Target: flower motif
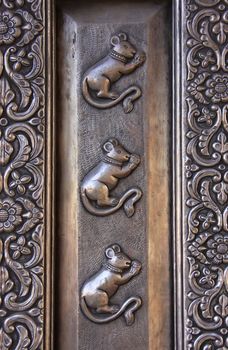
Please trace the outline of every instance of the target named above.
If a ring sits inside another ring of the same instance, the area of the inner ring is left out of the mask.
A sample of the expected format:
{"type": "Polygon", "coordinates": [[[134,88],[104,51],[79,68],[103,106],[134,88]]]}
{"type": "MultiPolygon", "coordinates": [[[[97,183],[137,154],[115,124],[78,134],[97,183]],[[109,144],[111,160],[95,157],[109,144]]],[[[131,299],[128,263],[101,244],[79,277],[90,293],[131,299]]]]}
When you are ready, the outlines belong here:
{"type": "Polygon", "coordinates": [[[204,228],[206,230],[210,228],[211,224],[216,222],[215,218],[214,217],[214,213],[212,212],[207,212],[207,214],[200,214],[199,216],[199,220],[203,222],[202,224],[203,230],[204,228]]]}
{"type": "Polygon", "coordinates": [[[200,333],[200,329],[196,327],[193,327],[193,322],[189,319],[187,319],[186,325],[187,323],[186,330],[187,336],[187,340],[190,341],[193,339],[193,335],[196,335],[200,333]]]}
{"type": "Polygon", "coordinates": [[[38,304],[38,307],[34,308],[29,311],[29,314],[34,317],[37,317],[38,315],[38,321],[39,319],[40,323],[43,323],[44,317],[44,309],[43,300],[40,300],[38,304]]]}
{"type": "Polygon", "coordinates": [[[204,285],[204,284],[208,284],[210,287],[214,287],[215,283],[215,278],[216,280],[217,276],[215,273],[211,273],[209,269],[208,268],[204,268],[203,271],[204,276],[199,280],[200,283],[204,285]]]}
{"type": "Polygon", "coordinates": [[[207,96],[211,98],[212,102],[216,103],[219,102],[227,102],[228,100],[228,76],[226,75],[222,75],[216,74],[218,75],[214,75],[211,79],[208,79],[206,83],[207,88],[205,93],[206,93],[207,96]]]}
{"type": "Polygon", "coordinates": [[[190,3],[190,0],[188,0],[186,6],[186,17],[188,18],[190,16],[191,12],[192,12],[198,9],[198,6],[195,5],[190,3]]]}
{"type": "Polygon", "coordinates": [[[208,250],[206,253],[207,257],[212,259],[215,264],[228,263],[228,236],[224,236],[220,234],[217,234],[212,238],[208,240],[207,245],[209,249],[208,250]]]}
{"type": "Polygon", "coordinates": [[[38,117],[32,118],[30,122],[30,124],[37,126],[37,129],[42,133],[44,132],[45,128],[45,118],[44,111],[42,108],[38,113],[38,117]]]}
{"type": "Polygon", "coordinates": [[[212,124],[212,118],[216,117],[215,116],[214,114],[209,111],[210,110],[204,107],[202,110],[202,115],[198,117],[198,122],[203,123],[205,122],[208,126],[211,126],[212,124]]]}
{"type": "Polygon", "coordinates": [[[186,163],[185,161],[186,177],[189,178],[192,176],[192,172],[194,172],[198,170],[200,168],[195,164],[193,164],[190,158],[187,158],[186,163]]]}
{"type": "Polygon", "coordinates": [[[192,256],[197,258],[202,264],[209,264],[205,255],[205,252],[207,248],[204,245],[204,244],[211,235],[207,232],[205,232],[203,233],[198,235],[196,239],[189,245],[188,249],[191,253],[192,256]]]}
{"type": "Polygon", "coordinates": [[[22,24],[21,18],[9,11],[5,11],[5,12],[0,13],[0,44],[12,44],[16,38],[18,38],[21,34],[21,30],[20,28],[22,24]]]}
{"type": "Polygon", "coordinates": [[[10,57],[10,61],[14,63],[13,68],[15,71],[19,71],[22,67],[23,66],[29,66],[30,64],[29,60],[24,57],[26,57],[26,53],[25,49],[21,49],[17,54],[12,54],[10,57]]]}
{"type": "Polygon", "coordinates": [[[3,200],[0,200],[0,232],[11,232],[13,231],[15,226],[19,225],[22,221],[21,213],[22,211],[22,207],[18,204],[14,202],[11,198],[7,198],[3,200]]]}
{"type": "Polygon", "coordinates": [[[20,236],[18,240],[10,245],[10,248],[14,251],[13,255],[13,259],[17,259],[20,258],[21,255],[28,255],[32,252],[31,251],[28,247],[25,247],[26,240],[25,240],[24,236],[20,236]]]}
{"type": "Polygon", "coordinates": [[[0,343],[3,347],[4,346],[5,349],[10,349],[10,348],[12,344],[12,339],[6,334],[2,328],[0,330],[0,343]]]}
{"type": "Polygon", "coordinates": [[[14,171],[12,174],[13,181],[10,184],[10,188],[16,188],[18,193],[20,194],[24,194],[26,190],[24,185],[30,182],[31,181],[31,177],[26,175],[20,176],[18,172],[14,171]]]}
{"type": "Polygon", "coordinates": [[[205,72],[198,75],[193,82],[192,81],[188,87],[187,86],[187,91],[196,99],[201,103],[208,104],[208,102],[205,98],[204,95],[205,89],[206,91],[205,83],[206,79],[210,76],[210,74],[206,72],[205,72]]]}
{"type": "Polygon", "coordinates": [[[214,57],[213,56],[213,51],[210,50],[208,51],[204,54],[205,53],[199,53],[199,56],[202,60],[202,67],[204,68],[209,67],[207,66],[211,63],[215,63],[216,61],[214,57]]]}

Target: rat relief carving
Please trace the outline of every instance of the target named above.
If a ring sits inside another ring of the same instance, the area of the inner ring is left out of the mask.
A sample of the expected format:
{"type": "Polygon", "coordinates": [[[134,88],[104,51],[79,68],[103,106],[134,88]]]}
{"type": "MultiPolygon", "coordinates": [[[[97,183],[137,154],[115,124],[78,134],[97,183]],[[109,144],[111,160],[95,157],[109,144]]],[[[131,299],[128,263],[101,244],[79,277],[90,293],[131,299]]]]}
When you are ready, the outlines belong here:
{"type": "Polygon", "coordinates": [[[128,326],[132,325],[135,320],[135,312],[141,307],[142,302],[140,297],[129,297],[122,305],[122,306],[111,304],[110,300],[116,293],[121,285],[123,285],[130,281],[133,277],[139,274],[141,270],[141,263],[135,260],[132,261],[123,251],[118,244],[113,244],[105,250],[106,261],[102,265],[101,269],[88,279],[84,284],[81,290],[80,302],[82,311],[89,320],[95,323],[101,324],[113,321],[123,315],[128,326]]]}
{"type": "Polygon", "coordinates": [[[100,109],[104,109],[116,106],[119,102],[123,101],[124,113],[130,113],[133,109],[133,102],[139,98],[142,94],[140,88],[137,86],[130,86],[120,94],[112,90],[112,85],[124,75],[128,75],[135,71],[138,67],[142,66],[146,58],[145,53],[137,53],[135,47],[130,42],[126,34],[124,33],[120,33],[111,37],[111,42],[112,48],[107,56],[103,58],[90,68],[84,75],[82,86],[82,92],[85,99],[90,105],[100,109]]]}
{"type": "Polygon", "coordinates": [[[142,197],[142,191],[136,187],[129,189],[119,198],[112,196],[110,192],[116,187],[120,179],[128,176],[137,168],[140,162],[140,157],[134,154],[130,154],[119,142],[116,138],[110,138],[103,146],[103,150],[105,154],[100,162],[93,168],[89,172],[84,178],[81,185],[81,196],[82,202],[87,211],[96,216],[106,216],[114,213],[123,206],[126,215],[129,217],[133,216],[135,211],[134,204],[142,197]]]}

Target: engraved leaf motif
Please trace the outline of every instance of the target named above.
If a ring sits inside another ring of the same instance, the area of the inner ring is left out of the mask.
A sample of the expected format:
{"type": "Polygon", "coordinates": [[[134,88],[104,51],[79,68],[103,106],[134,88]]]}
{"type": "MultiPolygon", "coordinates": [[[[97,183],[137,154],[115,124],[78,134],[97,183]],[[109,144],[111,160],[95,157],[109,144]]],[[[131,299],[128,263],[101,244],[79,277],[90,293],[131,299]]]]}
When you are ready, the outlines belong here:
{"type": "Polygon", "coordinates": [[[220,316],[225,317],[228,315],[228,297],[226,295],[222,294],[219,298],[219,305],[217,305],[215,306],[215,310],[220,316]]]}
{"type": "Polygon", "coordinates": [[[3,58],[3,54],[1,50],[0,51],[0,77],[1,77],[3,70],[4,65],[3,64],[3,60],[4,62],[3,58]]]}
{"type": "Polygon", "coordinates": [[[13,152],[13,146],[9,143],[2,137],[0,140],[0,165],[4,166],[5,165],[9,162],[11,155],[13,152]]]}
{"type": "MultiPolygon", "coordinates": [[[[13,9],[15,5],[16,4],[20,6],[23,6],[24,4],[24,0],[3,0],[3,3],[5,7],[9,9],[13,9]]],[[[1,4],[1,0],[0,2],[1,4]]]]}
{"type": "MultiPolygon", "coordinates": [[[[4,106],[5,107],[8,106],[9,103],[14,99],[15,95],[15,94],[10,87],[9,83],[8,82],[5,78],[1,78],[3,79],[0,79],[0,101],[1,111],[0,115],[2,115],[4,106]]],[[[0,60],[0,70],[1,68],[1,58],[0,60]]]]}
{"type": "Polygon", "coordinates": [[[9,350],[12,344],[12,339],[2,330],[4,329],[0,329],[0,350],[9,350]]]}
{"type": "Polygon", "coordinates": [[[213,191],[217,194],[217,198],[220,204],[224,205],[227,201],[228,195],[227,197],[228,191],[228,184],[227,184],[223,182],[222,182],[218,184],[217,184],[213,187],[213,191]]]}
{"type": "Polygon", "coordinates": [[[15,191],[10,191],[8,182],[10,175],[12,172],[14,170],[25,165],[29,158],[29,154],[31,150],[31,147],[29,146],[27,138],[23,135],[21,134],[17,135],[17,136],[20,146],[18,153],[14,159],[10,164],[6,170],[5,172],[4,179],[4,187],[7,194],[11,196],[16,194],[13,192],[15,191]]]}
{"type": "Polygon", "coordinates": [[[212,31],[216,34],[217,34],[217,40],[220,44],[224,44],[226,41],[227,36],[226,33],[228,33],[228,25],[226,23],[220,22],[218,23],[214,26],[212,31]]]}
{"type": "Polygon", "coordinates": [[[20,230],[17,231],[18,234],[24,234],[34,227],[36,224],[40,223],[41,219],[43,218],[43,214],[41,210],[36,207],[30,200],[20,197],[22,198],[18,198],[18,201],[20,201],[28,211],[28,213],[23,215],[28,219],[26,221],[20,230]]]}
{"type": "Polygon", "coordinates": [[[17,73],[11,73],[11,76],[13,80],[19,88],[20,90],[21,97],[20,108],[24,108],[28,105],[30,98],[32,94],[32,90],[31,89],[30,84],[27,79],[26,81],[24,78],[21,74],[17,73]]]}
{"type": "Polygon", "coordinates": [[[28,0],[26,1],[32,4],[31,7],[32,11],[34,12],[37,19],[42,19],[41,8],[41,0],[28,0]]]}
{"type": "Polygon", "coordinates": [[[20,289],[19,296],[23,297],[24,296],[28,293],[29,288],[31,284],[31,278],[29,273],[24,267],[22,264],[11,259],[10,255],[9,254],[9,246],[11,241],[16,239],[16,237],[15,236],[11,236],[6,240],[5,245],[5,259],[7,264],[14,272],[17,276],[20,282],[20,289]]]}
{"type": "Polygon", "coordinates": [[[205,98],[202,92],[206,90],[205,86],[202,85],[210,74],[206,72],[199,74],[195,80],[188,86],[187,91],[197,100],[202,103],[207,104],[209,103],[205,98]]]}
{"type": "Polygon", "coordinates": [[[31,150],[31,147],[29,146],[27,138],[24,135],[20,134],[19,133],[18,138],[20,145],[20,149],[12,164],[11,163],[11,168],[15,169],[16,168],[22,167],[27,162],[29,158],[29,154],[31,150]]]}
{"type": "Polygon", "coordinates": [[[218,142],[216,142],[213,144],[213,148],[220,153],[223,154],[227,152],[228,152],[228,146],[227,139],[226,135],[223,132],[219,133],[219,134],[217,138],[218,142]]]}
{"type": "Polygon", "coordinates": [[[196,3],[202,6],[207,6],[205,7],[214,6],[220,2],[220,0],[195,0],[196,3]]]}
{"type": "Polygon", "coordinates": [[[0,238],[0,264],[2,262],[3,254],[3,242],[0,238]]]}
{"type": "Polygon", "coordinates": [[[31,342],[29,338],[27,329],[21,325],[18,325],[16,328],[19,335],[19,341],[17,345],[17,349],[20,350],[27,350],[30,348],[28,347],[30,343],[31,342]]]}
{"type": "Polygon", "coordinates": [[[19,43],[16,45],[21,46],[22,46],[26,45],[32,41],[36,35],[38,35],[41,30],[43,29],[43,25],[32,16],[29,12],[21,10],[19,10],[15,12],[19,13],[24,19],[25,19],[28,24],[30,28],[30,29],[26,31],[23,37],[19,43]]]}
{"type": "Polygon", "coordinates": [[[9,274],[6,268],[2,266],[0,266],[0,300],[1,302],[1,297],[3,296],[11,290],[14,284],[10,279],[9,276],[9,274]]]}

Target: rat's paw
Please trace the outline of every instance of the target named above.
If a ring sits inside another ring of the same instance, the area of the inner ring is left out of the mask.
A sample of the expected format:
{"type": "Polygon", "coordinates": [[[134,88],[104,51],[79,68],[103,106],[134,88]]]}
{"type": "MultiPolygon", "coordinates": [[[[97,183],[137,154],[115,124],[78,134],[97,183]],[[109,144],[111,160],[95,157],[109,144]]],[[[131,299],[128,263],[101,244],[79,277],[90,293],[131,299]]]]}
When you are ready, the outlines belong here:
{"type": "Polygon", "coordinates": [[[135,275],[139,273],[141,271],[142,265],[139,261],[135,260],[133,262],[132,260],[131,268],[131,272],[135,274],[135,275]]]}
{"type": "Polygon", "coordinates": [[[141,52],[143,53],[140,53],[136,54],[135,58],[134,59],[135,64],[138,66],[142,65],[145,61],[146,60],[146,56],[145,53],[141,52]]]}
{"type": "Polygon", "coordinates": [[[135,154],[133,154],[132,156],[131,154],[130,161],[130,162],[134,164],[134,165],[138,165],[140,162],[140,156],[139,156],[135,154]]]}

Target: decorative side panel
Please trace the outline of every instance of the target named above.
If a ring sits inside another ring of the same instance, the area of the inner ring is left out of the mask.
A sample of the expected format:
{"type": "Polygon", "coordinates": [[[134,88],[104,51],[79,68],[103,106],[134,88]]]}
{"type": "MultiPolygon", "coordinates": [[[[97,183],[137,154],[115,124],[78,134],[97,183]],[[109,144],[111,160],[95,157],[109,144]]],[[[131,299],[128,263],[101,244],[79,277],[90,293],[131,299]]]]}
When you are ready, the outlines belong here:
{"type": "Polygon", "coordinates": [[[51,228],[49,219],[51,213],[50,196],[52,184],[50,170],[52,156],[51,145],[51,111],[50,76],[51,63],[47,57],[46,51],[50,44],[49,39],[46,35],[46,29],[49,24],[46,18],[49,10],[48,0],[2,0],[0,4],[0,345],[1,349],[52,349],[49,335],[50,325],[50,297],[46,298],[51,279],[50,251],[51,247],[51,228]],[[45,343],[43,336],[46,327],[45,343]],[[48,183],[49,187],[45,189],[48,183]]]}
{"type": "Polygon", "coordinates": [[[126,350],[171,349],[170,301],[169,248],[169,168],[168,139],[170,102],[169,93],[169,47],[166,39],[170,32],[168,20],[170,9],[166,0],[158,3],[147,1],[133,2],[128,0],[119,2],[107,1],[99,4],[93,1],[60,1],[57,8],[58,29],[57,95],[58,111],[57,126],[58,134],[57,157],[58,179],[57,204],[57,257],[56,262],[57,316],[55,349],[126,350]]]}
{"type": "Polygon", "coordinates": [[[176,135],[177,140],[174,179],[177,196],[176,197],[177,213],[175,230],[177,253],[178,272],[176,285],[178,294],[177,305],[181,305],[177,314],[177,341],[178,349],[215,350],[224,350],[228,348],[228,287],[227,280],[228,272],[227,268],[228,256],[228,119],[228,73],[228,2],[224,0],[190,0],[190,1],[176,1],[176,11],[178,23],[176,30],[176,36],[182,40],[181,45],[176,48],[176,68],[178,72],[175,101],[174,119],[176,127],[176,135]]]}

